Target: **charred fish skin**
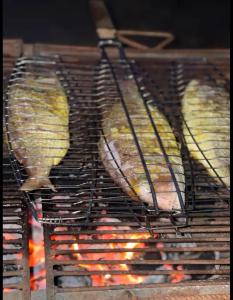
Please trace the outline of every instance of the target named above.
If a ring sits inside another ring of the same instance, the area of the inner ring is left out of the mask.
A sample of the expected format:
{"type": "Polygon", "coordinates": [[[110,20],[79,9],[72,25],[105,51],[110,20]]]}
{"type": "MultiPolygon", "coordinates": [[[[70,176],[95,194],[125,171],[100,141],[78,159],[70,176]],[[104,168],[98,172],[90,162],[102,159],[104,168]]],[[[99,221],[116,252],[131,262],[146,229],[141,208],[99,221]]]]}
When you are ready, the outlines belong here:
{"type": "Polygon", "coordinates": [[[26,191],[32,191],[46,186],[56,192],[56,190],[49,178],[49,174],[51,170],[52,166],[58,165],[66,154],[69,147],[69,130],[68,126],[69,120],[69,110],[67,98],[57,77],[50,74],[50,77],[42,76],[28,76],[20,80],[20,82],[12,84],[9,88],[8,93],[8,109],[9,113],[8,122],[8,127],[11,144],[11,146],[16,158],[25,168],[28,177],[19,190],[26,191]]]}
{"type": "MultiPolygon", "coordinates": [[[[150,176],[156,196],[159,209],[168,211],[181,209],[178,192],[182,198],[183,204],[185,200],[184,194],[185,184],[184,171],[179,147],[171,128],[165,116],[158,110],[156,106],[148,105],[152,117],[155,123],[167,155],[168,155],[171,168],[172,168],[178,185],[178,191],[172,176],[169,167],[166,162],[158,140],[155,134],[154,129],[148,116],[143,101],[133,80],[125,80],[120,83],[120,88],[138,139],[150,176]]],[[[139,155],[138,150],[135,144],[134,138],[121,102],[117,102],[103,115],[102,126],[103,133],[98,145],[99,149],[100,157],[106,170],[112,178],[133,200],[146,202],[152,207],[154,204],[150,186],[146,177],[145,170],[139,155]]]]}
{"type": "Polygon", "coordinates": [[[192,80],[186,87],[182,101],[182,111],[184,120],[183,125],[183,132],[187,147],[192,157],[201,163],[210,175],[221,184],[223,183],[230,189],[230,108],[229,93],[221,86],[212,86],[202,83],[198,80],[192,80]]]}

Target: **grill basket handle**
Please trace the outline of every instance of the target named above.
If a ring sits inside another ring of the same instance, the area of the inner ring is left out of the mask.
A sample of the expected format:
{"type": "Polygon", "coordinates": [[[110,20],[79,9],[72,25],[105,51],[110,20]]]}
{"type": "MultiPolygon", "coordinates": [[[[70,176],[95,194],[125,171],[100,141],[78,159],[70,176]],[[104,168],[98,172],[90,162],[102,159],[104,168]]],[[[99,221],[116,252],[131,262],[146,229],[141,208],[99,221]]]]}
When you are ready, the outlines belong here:
{"type": "Polygon", "coordinates": [[[116,30],[113,24],[103,0],[90,0],[89,2],[93,18],[96,25],[96,31],[99,38],[104,40],[108,39],[111,40],[117,39],[124,44],[135,49],[142,50],[155,50],[155,51],[163,49],[174,40],[174,36],[171,32],[151,31],[146,31],[124,30],[116,30]],[[142,43],[137,42],[133,40],[130,36],[140,36],[156,38],[161,38],[162,40],[152,47],[150,47],[142,43]]]}
{"type": "Polygon", "coordinates": [[[96,25],[96,30],[97,34],[100,39],[115,39],[116,35],[116,30],[114,27],[105,5],[103,1],[101,0],[90,0],[89,2],[93,18],[96,25]]]}

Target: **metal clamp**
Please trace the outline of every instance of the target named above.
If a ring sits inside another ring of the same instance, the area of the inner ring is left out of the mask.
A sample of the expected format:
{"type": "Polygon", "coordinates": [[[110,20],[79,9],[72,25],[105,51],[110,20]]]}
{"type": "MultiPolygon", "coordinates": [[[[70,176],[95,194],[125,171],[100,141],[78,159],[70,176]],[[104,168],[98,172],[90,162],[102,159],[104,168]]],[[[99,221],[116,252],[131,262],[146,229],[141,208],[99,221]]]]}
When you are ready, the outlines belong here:
{"type": "Polygon", "coordinates": [[[107,58],[106,48],[110,47],[117,48],[119,52],[119,56],[121,60],[127,60],[122,44],[116,39],[101,39],[98,44],[98,47],[101,49],[102,53],[101,53],[103,58],[107,58]]]}

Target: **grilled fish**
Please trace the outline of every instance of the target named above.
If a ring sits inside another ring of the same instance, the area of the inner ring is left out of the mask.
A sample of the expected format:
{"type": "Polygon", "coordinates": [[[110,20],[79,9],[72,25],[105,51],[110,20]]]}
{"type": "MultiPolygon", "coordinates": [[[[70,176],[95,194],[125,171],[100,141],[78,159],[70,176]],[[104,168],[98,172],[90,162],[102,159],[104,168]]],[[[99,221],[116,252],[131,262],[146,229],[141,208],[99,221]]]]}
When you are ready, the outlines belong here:
{"type": "MultiPolygon", "coordinates": [[[[181,206],[180,202],[184,203],[184,189],[185,185],[184,172],[179,148],[174,135],[170,126],[164,115],[160,112],[156,106],[148,104],[149,109],[170,162],[170,165],[174,173],[175,180],[173,180],[170,170],[166,162],[157,137],[156,136],[151,121],[148,116],[143,101],[133,80],[129,80],[121,81],[120,88],[126,105],[142,151],[156,196],[158,208],[162,210],[179,210],[181,206]]],[[[147,203],[151,206],[154,204],[150,185],[147,179],[145,170],[136,145],[133,134],[121,102],[117,102],[103,115],[102,126],[102,135],[99,142],[99,153],[105,168],[116,183],[135,201],[143,201],[147,203]]]]}
{"type": "Polygon", "coordinates": [[[212,87],[212,86],[204,84],[197,80],[192,80],[186,87],[182,102],[182,111],[184,119],[183,130],[187,146],[192,157],[201,163],[211,176],[215,178],[219,182],[223,182],[228,187],[230,187],[230,117],[229,119],[230,110],[229,93],[220,85],[212,87]]]}
{"type": "Polygon", "coordinates": [[[11,143],[16,159],[25,167],[28,177],[20,189],[24,191],[31,191],[43,187],[47,187],[55,191],[56,190],[49,178],[49,174],[52,166],[59,164],[62,159],[66,154],[69,147],[69,136],[68,123],[69,109],[67,99],[62,87],[59,82],[55,74],[47,76],[28,75],[22,78],[20,82],[12,84],[9,88],[8,92],[9,96],[9,103],[8,107],[9,113],[8,127],[11,143]]]}

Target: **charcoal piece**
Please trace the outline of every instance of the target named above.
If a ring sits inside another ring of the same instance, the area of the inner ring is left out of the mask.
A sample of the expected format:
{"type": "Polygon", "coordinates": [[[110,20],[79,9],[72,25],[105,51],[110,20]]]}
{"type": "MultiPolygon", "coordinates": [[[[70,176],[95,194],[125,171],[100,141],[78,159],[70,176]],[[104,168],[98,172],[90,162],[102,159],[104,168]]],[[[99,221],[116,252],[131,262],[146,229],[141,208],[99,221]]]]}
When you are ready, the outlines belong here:
{"type": "MultiPolygon", "coordinates": [[[[143,283],[146,284],[161,283],[165,283],[169,281],[169,275],[150,275],[145,278],[143,283]]],[[[166,270],[166,269],[164,265],[161,265],[157,267],[156,270],[166,270]]]]}
{"type": "Polygon", "coordinates": [[[22,267],[21,265],[11,264],[4,264],[3,267],[3,272],[16,271],[21,269],[22,267]]]}
{"type": "Polygon", "coordinates": [[[81,287],[87,287],[92,285],[92,283],[90,277],[86,276],[60,276],[55,278],[55,285],[62,288],[81,287]]]}
{"type": "Polygon", "coordinates": [[[3,280],[3,286],[6,285],[11,285],[15,284],[15,285],[19,284],[22,280],[22,277],[18,276],[13,276],[9,277],[4,277],[3,280]]]}
{"type": "MultiPolygon", "coordinates": [[[[85,287],[92,286],[92,282],[90,277],[86,275],[81,275],[75,276],[69,275],[67,276],[64,275],[55,277],[55,285],[62,288],[81,287],[85,287]]],[[[63,271],[85,271],[85,269],[77,266],[73,266],[68,265],[64,266],[55,266],[56,270],[63,271]]]]}
{"type": "MultiPolygon", "coordinates": [[[[189,270],[210,270],[215,268],[215,266],[213,265],[183,265],[184,269],[189,270]]],[[[204,252],[206,253],[201,253],[199,257],[199,260],[214,260],[215,258],[215,254],[212,252],[204,252]]],[[[192,280],[205,280],[213,276],[210,274],[193,274],[192,276],[192,280]]]]}
{"type": "MultiPolygon", "coordinates": [[[[141,264],[139,265],[135,264],[135,265],[132,264],[131,266],[132,270],[140,270],[144,271],[145,270],[152,271],[156,269],[159,269],[162,265],[145,264],[146,265],[141,264]]],[[[147,252],[143,257],[144,260],[162,260],[161,254],[158,252],[147,252]]]]}
{"type": "Polygon", "coordinates": [[[144,284],[150,284],[159,283],[163,283],[167,282],[167,275],[153,275],[146,277],[146,278],[143,283],[144,284]]]}

